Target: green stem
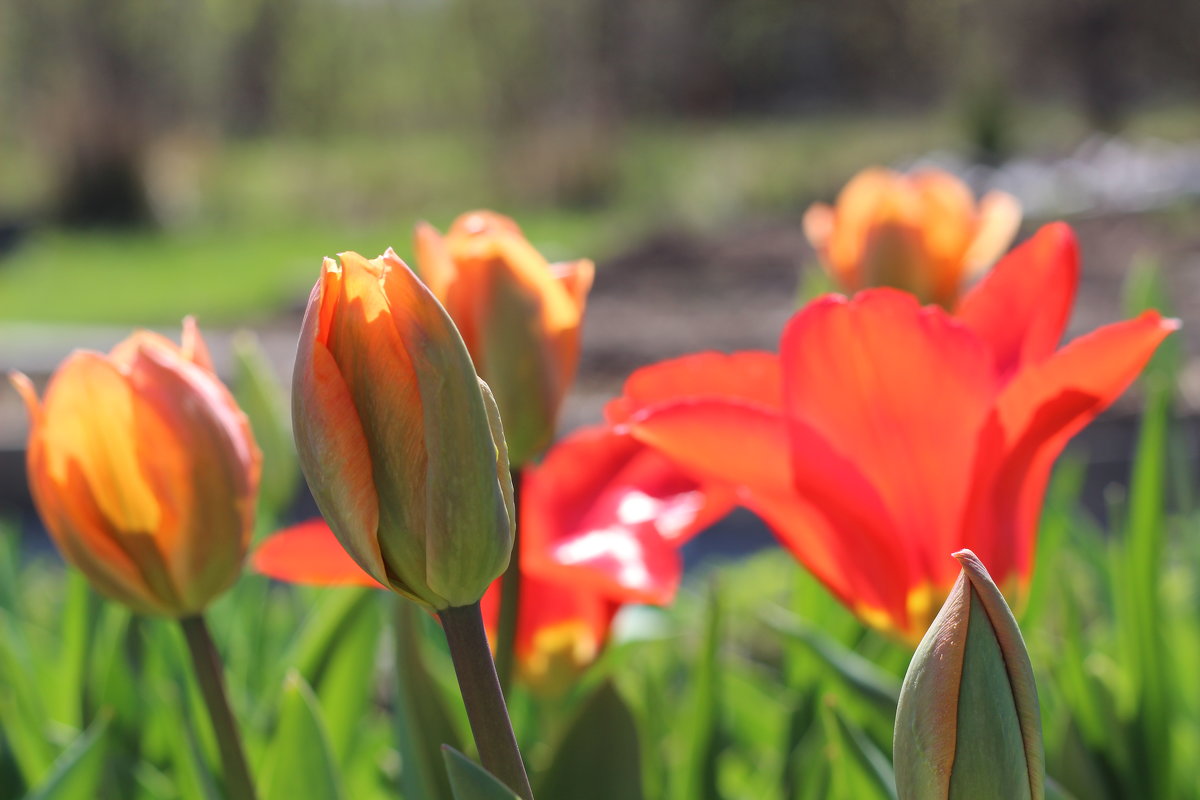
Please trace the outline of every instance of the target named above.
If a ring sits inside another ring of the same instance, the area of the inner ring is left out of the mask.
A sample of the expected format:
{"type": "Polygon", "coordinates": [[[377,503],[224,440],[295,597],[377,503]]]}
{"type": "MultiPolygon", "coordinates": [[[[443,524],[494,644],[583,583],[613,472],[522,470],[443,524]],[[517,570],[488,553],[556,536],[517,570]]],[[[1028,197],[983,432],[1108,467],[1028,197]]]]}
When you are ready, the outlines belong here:
{"type": "Polygon", "coordinates": [[[520,590],[520,499],[521,469],[513,466],[511,473],[516,520],[512,552],[509,564],[502,576],[500,588],[500,605],[496,629],[495,656],[496,671],[502,691],[507,696],[512,680],[516,636],[519,616],[520,590]]]}
{"type": "Polygon", "coordinates": [[[221,758],[227,791],[231,800],[255,800],[256,794],[236,722],[229,703],[219,654],[203,617],[196,615],[179,620],[191,655],[195,673],[211,719],[221,758]]]}
{"type": "Polygon", "coordinates": [[[487,641],[479,604],[444,609],[439,613],[477,749],[483,766],[524,800],[533,800],[533,795],[507,710],[487,641]]]}

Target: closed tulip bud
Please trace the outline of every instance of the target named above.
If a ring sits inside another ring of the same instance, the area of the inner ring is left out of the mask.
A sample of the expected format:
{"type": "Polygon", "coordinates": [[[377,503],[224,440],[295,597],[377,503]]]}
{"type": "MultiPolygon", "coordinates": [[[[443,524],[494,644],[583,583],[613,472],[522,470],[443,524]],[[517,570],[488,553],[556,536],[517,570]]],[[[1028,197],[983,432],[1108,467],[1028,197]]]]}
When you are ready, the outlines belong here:
{"type": "Polygon", "coordinates": [[[416,230],[416,253],[422,277],[445,307],[460,330],[478,372],[496,395],[514,465],[523,465],[543,451],[553,439],[559,409],[578,367],[581,325],[587,293],[592,285],[593,265],[588,259],[551,264],[529,243],[513,220],[493,212],[477,211],[459,216],[444,238],[432,227],[423,223],[416,230]]]}
{"type": "Polygon", "coordinates": [[[28,477],[35,503],[50,534],[66,560],[82,571],[98,591],[143,613],[180,617],[196,615],[237,579],[249,543],[260,476],[260,455],[245,417],[214,373],[206,350],[191,318],[184,322],[182,347],[156,334],[139,331],[106,355],[82,350],[71,355],[54,374],[40,403],[27,376],[13,372],[11,380],[26,402],[31,423],[27,454],[28,477]]]}
{"type": "Polygon", "coordinates": [[[371,261],[355,253],[342,253],[340,263],[328,258],[310,298],[300,340],[293,380],[293,425],[302,469],[321,511],[341,543],[360,566],[379,583],[436,610],[473,604],[507,565],[513,541],[512,492],[506,448],[498,411],[486,385],[478,378],[458,330],[436,298],[391,250],[371,261]]]}
{"type": "Polygon", "coordinates": [[[903,683],[895,724],[894,763],[899,800],[979,800],[984,797],[1011,800],[1043,800],[1045,789],[1044,761],[1039,706],[1032,668],[1018,626],[1006,602],[981,562],[967,549],[954,554],[963,567],[957,583],[915,653],[903,683]]]}

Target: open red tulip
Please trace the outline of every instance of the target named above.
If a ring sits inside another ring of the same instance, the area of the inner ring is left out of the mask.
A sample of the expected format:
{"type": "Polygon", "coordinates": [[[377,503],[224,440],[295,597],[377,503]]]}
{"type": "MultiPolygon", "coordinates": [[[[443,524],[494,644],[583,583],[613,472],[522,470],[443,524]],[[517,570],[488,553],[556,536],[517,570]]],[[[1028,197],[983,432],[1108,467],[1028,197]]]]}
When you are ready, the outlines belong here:
{"type": "Polygon", "coordinates": [[[624,398],[609,411],[631,434],[694,473],[727,482],[741,502],[762,516],[802,563],[864,621],[914,642],[920,636],[957,576],[947,553],[969,547],[986,562],[1000,585],[1020,592],[1032,570],[1037,521],[1051,466],[1067,441],[1130,385],[1162,339],[1178,325],[1154,312],[1101,328],[1058,349],[1078,280],[1077,247],[1069,227],[1051,224],[1003,259],[950,313],[938,306],[921,306],[913,295],[893,289],[866,290],[849,300],[836,294],[820,298],[796,313],[784,329],[778,361],[779,389],[763,354],[703,354],[644,368],[631,377],[624,398]]]}
{"type": "MultiPolygon", "coordinates": [[[[625,603],[667,604],[674,598],[683,572],[678,547],[693,534],[729,511],[734,502],[730,488],[703,485],[683,474],[673,462],[629,436],[602,426],[580,430],[555,446],[542,464],[526,469],[521,494],[520,568],[522,581],[516,644],[517,663],[526,682],[556,683],[591,662],[604,646],[614,613],[625,603]]],[[[253,556],[254,568],[265,575],[290,582],[317,585],[379,585],[351,559],[322,520],[311,520],[280,532],[263,543],[253,556]]],[[[495,581],[482,600],[485,622],[492,629],[498,612],[500,581],[495,581]]]]}

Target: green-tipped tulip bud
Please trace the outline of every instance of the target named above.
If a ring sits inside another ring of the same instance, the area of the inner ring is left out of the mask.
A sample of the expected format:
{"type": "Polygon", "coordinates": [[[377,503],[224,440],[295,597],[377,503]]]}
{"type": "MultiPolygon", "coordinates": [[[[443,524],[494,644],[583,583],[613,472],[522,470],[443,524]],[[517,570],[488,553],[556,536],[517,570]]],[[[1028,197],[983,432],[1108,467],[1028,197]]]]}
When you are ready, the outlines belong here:
{"type": "Polygon", "coordinates": [[[972,552],[964,550],[954,554],[963,568],[958,580],[913,657],[903,684],[895,724],[894,763],[899,800],[1043,800],[1045,789],[1044,760],[1039,706],[1032,667],[1014,616],[984,566],[972,552]]]}
{"type": "Polygon", "coordinates": [[[508,564],[513,542],[513,499],[507,451],[495,399],[476,373],[460,334],[441,304],[391,250],[372,261],[353,253],[342,253],[340,263],[327,259],[306,311],[293,380],[293,425],[301,466],[319,507],[343,547],[370,576],[382,584],[435,610],[473,605],[508,564]]]}

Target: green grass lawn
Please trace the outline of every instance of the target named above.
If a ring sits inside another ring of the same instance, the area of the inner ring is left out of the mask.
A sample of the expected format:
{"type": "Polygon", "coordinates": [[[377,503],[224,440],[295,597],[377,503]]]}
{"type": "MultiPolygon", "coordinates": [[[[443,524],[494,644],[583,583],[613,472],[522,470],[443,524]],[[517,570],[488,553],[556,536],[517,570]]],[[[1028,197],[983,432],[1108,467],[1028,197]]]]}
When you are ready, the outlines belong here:
{"type": "MultiPolygon", "coordinates": [[[[302,301],[324,255],[352,248],[374,256],[389,244],[407,257],[413,223],[422,217],[444,228],[458,212],[485,205],[518,218],[530,239],[552,259],[588,256],[601,259],[620,252],[645,233],[674,225],[708,231],[745,217],[798,215],[813,198],[829,197],[858,169],[943,148],[963,147],[962,126],[953,114],[897,115],[861,114],[788,119],[630,125],[595,157],[609,160],[610,185],[601,200],[588,208],[564,209],[549,198],[534,202],[522,190],[520,169],[503,176],[495,143],[476,134],[406,134],[393,140],[263,141],[201,146],[182,153],[192,164],[183,208],[160,233],[89,233],[41,230],[0,262],[0,320],[133,324],[173,324],[185,313],[198,314],[207,324],[257,320],[302,301]]],[[[1080,121],[1064,110],[1021,109],[1014,118],[1014,142],[1030,152],[1065,152],[1088,133],[1080,121]]],[[[0,153],[12,179],[0,192],[0,210],[35,206],[46,194],[46,172],[28,152],[0,153]]],[[[1195,110],[1172,109],[1142,114],[1130,124],[1131,135],[1185,138],[1195,129],[1195,110]]]]}

